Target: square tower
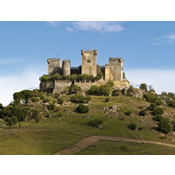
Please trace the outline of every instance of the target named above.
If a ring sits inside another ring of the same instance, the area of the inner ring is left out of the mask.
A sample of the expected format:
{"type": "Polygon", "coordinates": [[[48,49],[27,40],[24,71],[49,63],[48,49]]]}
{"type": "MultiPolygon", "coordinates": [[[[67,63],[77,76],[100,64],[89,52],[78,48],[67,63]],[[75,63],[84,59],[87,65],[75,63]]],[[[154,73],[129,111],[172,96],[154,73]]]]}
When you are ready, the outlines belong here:
{"type": "Polygon", "coordinates": [[[97,74],[97,64],[96,62],[97,50],[86,50],[88,51],[81,50],[82,60],[82,65],[81,74],[86,74],[96,76],[97,74]]]}

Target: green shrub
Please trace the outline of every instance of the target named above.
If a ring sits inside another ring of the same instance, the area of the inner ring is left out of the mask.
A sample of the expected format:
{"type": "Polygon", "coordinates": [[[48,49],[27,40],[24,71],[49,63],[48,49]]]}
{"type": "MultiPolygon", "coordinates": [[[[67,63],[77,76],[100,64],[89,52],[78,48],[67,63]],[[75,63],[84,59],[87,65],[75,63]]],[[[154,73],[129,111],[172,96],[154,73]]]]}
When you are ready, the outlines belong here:
{"type": "Polygon", "coordinates": [[[50,102],[50,99],[49,98],[45,98],[44,97],[43,102],[46,103],[50,102]]]}
{"type": "Polygon", "coordinates": [[[170,100],[169,102],[168,100],[168,106],[173,107],[175,106],[175,101],[174,100],[170,100]]]}
{"type": "Polygon", "coordinates": [[[108,86],[113,87],[115,85],[113,81],[111,80],[110,80],[105,84],[108,86]]]}
{"type": "Polygon", "coordinates": [[[49,80],[48,75],[45,75],[44,73],[44,75],[39,78],[39,79],[41,82],[45,82],[49,80]]]}
{"type": "Polygon", "coordinates": [[[79,94],[75,94],[77,95],[72,95],[70,98],[72,102],[78,103],[82,103],[85,97],[83,96],[85,95],[79,94]]]}
{"type": "Polygon", "coordinates": [[[0,109],[3,109],[3,106],[0,102],[0,109]]]}
{"type": "Polygon", "coordinates": [[[162,120],[163,118],[163,116],[159,115],[157,115],[153,117],[153,120],[158,121],[162,120]]]}
{"type": "Polygon", "coordinates": [[[103,123],[103,119],[101,118],[97,118],[93,119],[87,122],[89,123],[86,123],[90,126],[92,126],[97,127],[98,125],[103,123]]]}
{"type": "Polygon", "coordinates": [[[162,100],[160,98],[156,98],[155,97],[154,102],[157,106],[162,105],[162,100]]]}
{"type": "Polygon", "coordinates": [[[54,110],[55,106],[53,103],[50,104],[46,107],[50,110],[54,110]]]}
{"type": "Polygon", "coordinates": [[[57,103],[57,99],[53,99],[52,102],[53,104],[57,103]]]}
{"type": "Polygon", "coordinates": [[[35,118],[34,119],[37,123],[41,120],[40,116],[38,116],[35,118]]]}
{"type": "Polygon", "coordinates": [[[144,110],[142,110],[138,113],[142,116],[145,116],[146,115],[146,111],[144,110]]]}
{"type": "Polygon", "coordinates": [[[109,98],[105,98],[105,102],[109,102],[109,98]]]}
{"type": "Polygon", "coordinates": [[[51,93],[48,93],[47,96],[51,96],[51,93]]]}
{"type": "Polygon", "coordinates": [[[62,98],[58,98],[57,103],[61,105],[64,103],[64,99],[62,98]]]}
{"type": "Polygon", "coordinates": [[[149,108],[152,112],[156,107],[156,104],[155,103],[151,103],[149,108]]]}
{"type": "Polygon", "coordinates": [[[125,113],[125,115],[129,115],[128,116],[131,114],[131,110],[127,110],[125,113]]]}
{"type": "Polygon", "coordinates": [[[155,98],[157,98],[155,94],[149,91],[148,93],[144,95],[144,96],[146,100],[146,101],[151,102],[155,102],[153,101],[157,99],[155,98]]]}
{"type": "Polygon", "coordinates": [[[55,93],[54,96],[54,98],[58,98],[60,95],[60,93],[55,93]]]}
{"type": "Polygon", "coordinates": [[[138,129],[139,131],[143,129],[143,127],[139,127],[138,129]]]}
{"type": "Polygon", "coordinates": [[[169,123],[166,119],[162,119],[164,120],[160,120],[157,125],[158,125],[158,130],[166,134],[170,132],[172,129],[171,125],[169,123]]]}
{"type": "Polygon", "coordinates": [[[137,127],[138,126],[134,123],[130,123],[132,124],[128,125],[128,128],[131,130],[135,130],[137,127]]]}
{"type": "Polygon", "coordinates": [[[163,108],[157,107],[155,109],[154,107],[153,114],[154,115],[162,115],[164,112],[163,108]]]}
{"type": "Polygon", "coordinates": [[[112,92],[112,96],[119,96],[119,90],[115,90],[112,92]]]}
{"type": "Polygon", "coordinates": [[[87,96],[83,99],[88,102],[91,101],[91,97],[89,96],[87,96]]]}
{"type": "Polygon", "coordinates": [[[79,92],[80,90],[81,92],[81,87],[77,85],[72,85],[70,89],[70,94],[75,94],[79,92]]]}
{"type": "Polygon", "coordinates": [[[41,94],[40,97],[40,99],[44,99],[45,97],[45,95],[41,94]]]}
{"type": "Polygon", "coordinates": [[[77,108],[76,107],[77,112],[82,113],[86,113],[90,110],[88,106],[81,104],[79,104],[77,108]]]}
{"type": "Polygon", "coordinates": [[[31,100],[32,102],[36,102],[36,97],[32,97],[31,100]]]}

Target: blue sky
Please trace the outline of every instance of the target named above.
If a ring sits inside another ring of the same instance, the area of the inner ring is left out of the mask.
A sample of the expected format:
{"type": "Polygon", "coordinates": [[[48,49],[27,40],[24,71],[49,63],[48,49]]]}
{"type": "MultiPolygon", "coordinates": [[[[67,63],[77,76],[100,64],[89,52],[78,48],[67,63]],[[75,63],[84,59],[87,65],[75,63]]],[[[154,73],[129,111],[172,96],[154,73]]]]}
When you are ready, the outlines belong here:
{"type": "Polygon", "coordinates": [[[124,60],[124,70],[127,78],[133,86],[137,87],[142,83],[146,83],[153,86],[158,94],[163,91],[174,92],[175,86],[174,80],[175,74],[175,70],[174,66],[175,62],[175,22],[161,21],[156,22],[152,21],[151,22],[127,21],[120,22],[104,21],[62,21],[58,22],[46,21],[32,21],[34,22],[26,21],[27,22],[19,21],[1,21],[0,24],[0,80],[0,102],[7,106],[13,99],[12,93],[25,89],[39,88],[39,76],[47,73],[47,58],[53,58],[57,57],[57,52],[61,59],[71,59],[71,66],[79,66],[81,63],[81,49],[87,48],[88,49],[97,49],[97,63],[101,65],[108,63],[109,57],[122,57],[124,60]]]}

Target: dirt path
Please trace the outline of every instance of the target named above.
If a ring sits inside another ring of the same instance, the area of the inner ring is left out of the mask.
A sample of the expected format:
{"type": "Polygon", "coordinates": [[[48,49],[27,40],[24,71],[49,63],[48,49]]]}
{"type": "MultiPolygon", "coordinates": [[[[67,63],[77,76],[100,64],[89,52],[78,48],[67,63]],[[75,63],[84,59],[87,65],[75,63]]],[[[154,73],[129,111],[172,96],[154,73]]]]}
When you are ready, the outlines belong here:
{"type": "Polygon", "coordinates": [[[175,148],[175,145],[166,143],[158,142],[154,141],[140,140],[126,138],[120,137],[104,136],[92,136],[87,138],[86,138],[78,142],[72,146],[68,148],[67,148],[64,150],[58,151],[60,152],[53,154],[56,155],[72,155],[92,145],[96,145],[95,144],[98,140],[102,140],[117,141],[133,142],[140,143],[146,143],[160,145],[164,146],[173,147],[175,148]]]}

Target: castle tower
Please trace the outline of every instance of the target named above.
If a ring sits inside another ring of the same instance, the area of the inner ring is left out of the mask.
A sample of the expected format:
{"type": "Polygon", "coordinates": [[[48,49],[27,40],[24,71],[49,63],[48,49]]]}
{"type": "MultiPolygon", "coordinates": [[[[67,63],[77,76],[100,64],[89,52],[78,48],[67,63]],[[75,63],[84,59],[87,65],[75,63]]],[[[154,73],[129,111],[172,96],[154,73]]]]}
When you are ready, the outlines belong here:
{"type": "Polygon", "coordinates": [[[124,63],[123,59],[118,57],[119,58],[111,58],[110,56],[109,61],[109,67],[107,64],[105,67],[105,80],[121,81],[123,81],[123,63],[124,63]]]}
{"type": "Polygon", "coordinates": [[[62,74],[63,76],[68,75],[70,75],[70,60],[63,60],[62,65],[62,74]]]}
{"type": "Polygon", "coordinates": [[[49,77],[57,73],[60,74],[61,74],[61,59],[59,58],[60,59],[56,58],[49,58],[48,60],[47,58],[48,68],[48,75],[49,77]]]}
{"type": "Polygon", "coordinates": [[[82,65],[81,74],[87,74],[95,76],[97,75],[97,67],[96,60],[97,50],[86,50],[88,51],[81,50],[82,60],[82,65]]]}

